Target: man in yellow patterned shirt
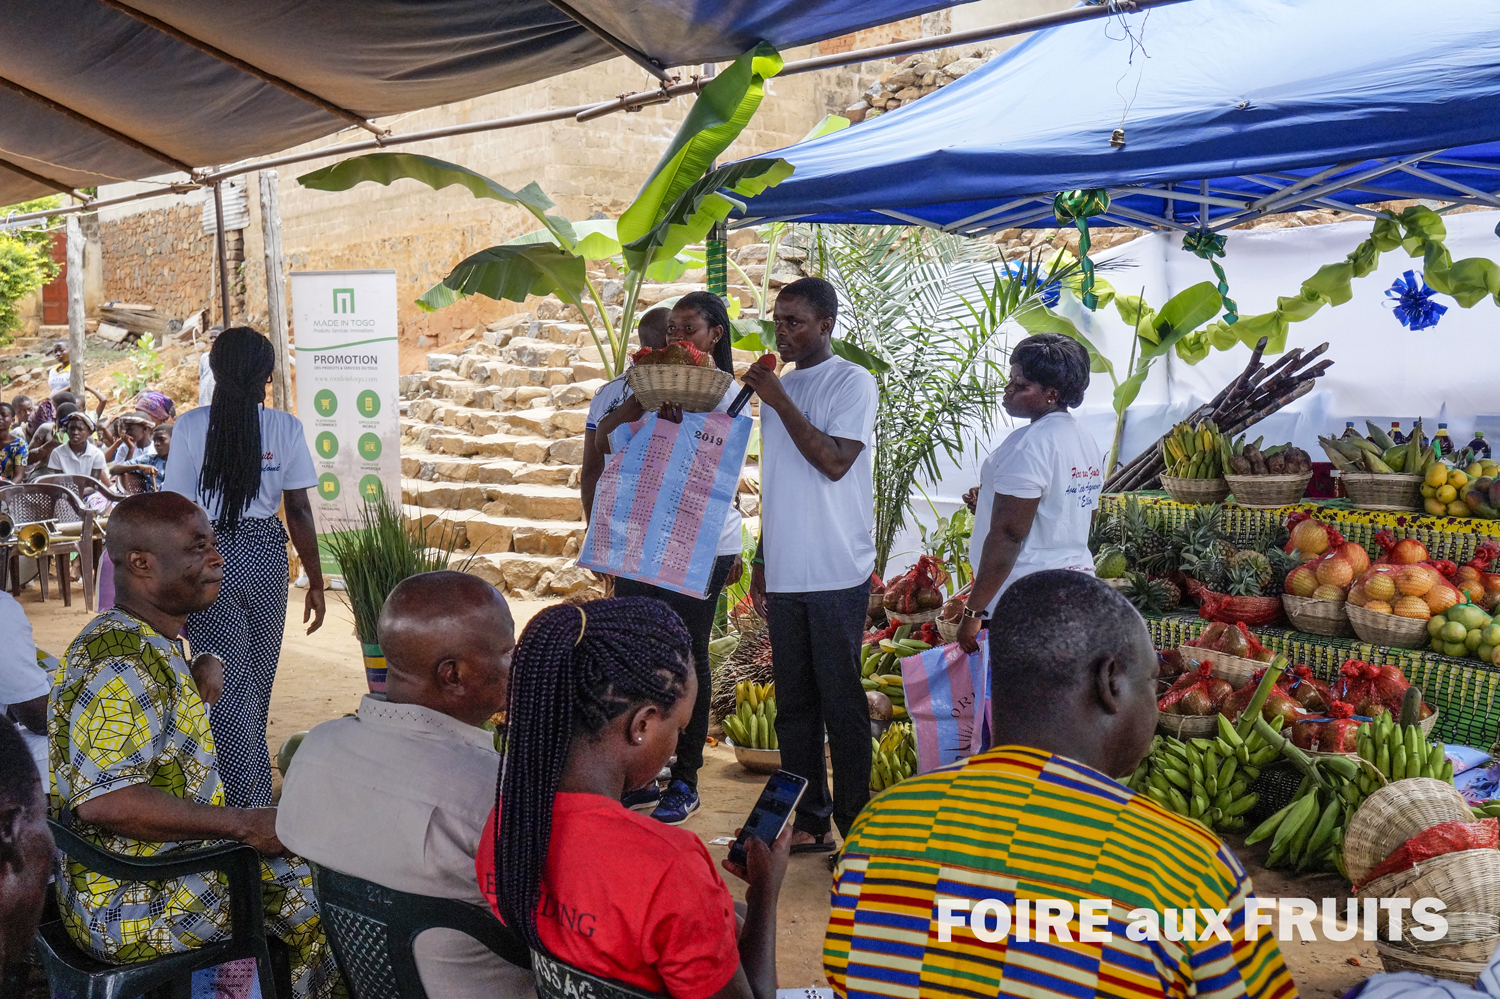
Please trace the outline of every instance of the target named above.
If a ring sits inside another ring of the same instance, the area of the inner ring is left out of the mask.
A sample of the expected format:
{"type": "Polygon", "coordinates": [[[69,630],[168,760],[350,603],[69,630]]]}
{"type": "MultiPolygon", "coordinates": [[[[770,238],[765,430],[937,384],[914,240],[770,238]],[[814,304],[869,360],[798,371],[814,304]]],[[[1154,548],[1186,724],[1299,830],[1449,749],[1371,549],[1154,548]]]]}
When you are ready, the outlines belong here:
{"type": "Polygon", "coordinates": [[[1025,576],[1003,595],[990,621],[994,748],[952,765],[901,782],[881,793],[860,813],[842,850],[824,948],[824,972],[839,995],[907,997],[1167,997],[1290,999],[1296,992],[1273,937],[1264,931],[1247,939],[1245,909],[1253,887],[1236,857],[1209,830],[1118,784],[1148,751],[1156,721],[1156,657],[1143,620],[1122,596],[1089,574],[1057,569],[1025,576]],[[1195,932],[1185,939],[1131,939],[1145,909],[1165,925],[1167,909],[1194,910],[1195,932]],[[1211,917],[1214,931],[1197,933],[1211,917]]]}
{"type": "MultiPolygon", "coordinates": [[[[281,939],[290,949],[294,995],[300,999],[345,993],[322,930],[307,864],[287,854],[275,833],[275,808],[226,808],[207,711],[182,652],[179,635],[187,615],[211,605],[218,593],[223,566],[207,516],[195,503],[174,492],[127,497],[112,513],[107,544],[115,568],[116,606],[95,618],[72,643],[51,696],[50,740],[59,820],[107,850],[133,856],[153,856],[235,839],[261,852],[267,934],[281,939]]],[[[231,929],[228,884],[214,871],[155,883],[124,883],[92,873],[68,859],[56,882],[64,922],[76,942],[102,960],[125,964],[226,939],[231,929]]]]}

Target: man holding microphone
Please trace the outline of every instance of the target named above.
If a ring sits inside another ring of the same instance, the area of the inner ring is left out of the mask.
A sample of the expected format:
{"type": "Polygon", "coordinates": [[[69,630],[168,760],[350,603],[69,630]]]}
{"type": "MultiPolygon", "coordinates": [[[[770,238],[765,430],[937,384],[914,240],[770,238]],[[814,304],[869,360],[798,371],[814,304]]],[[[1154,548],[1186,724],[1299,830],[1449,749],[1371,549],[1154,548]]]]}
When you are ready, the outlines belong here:
{"type": "Polygon", "coordinates": [[[830,831],[830,818],[845,835],[868,799],[871,762],[867,703],[860,680],[859,653],[874,563],[872,449],[878,390],[873,376],[863,368],[832,353],[830,341],[838,312],[835,288],[820,278],[805,278],[783,287],[774,307],[776,346],[782,361],[796,366],[779,377],[769,368],[754,364],[742,379],[762,400],[762,536],[752,567],[751,596],[757,611],[768,619],[777,694],[776,730],[785,769],[810,781],[793,822],[792,853],[831,852],[837,848],[830,831]],[[827,787],[822,735],[826,728],[833,767],[833,794],[827,787]]]}

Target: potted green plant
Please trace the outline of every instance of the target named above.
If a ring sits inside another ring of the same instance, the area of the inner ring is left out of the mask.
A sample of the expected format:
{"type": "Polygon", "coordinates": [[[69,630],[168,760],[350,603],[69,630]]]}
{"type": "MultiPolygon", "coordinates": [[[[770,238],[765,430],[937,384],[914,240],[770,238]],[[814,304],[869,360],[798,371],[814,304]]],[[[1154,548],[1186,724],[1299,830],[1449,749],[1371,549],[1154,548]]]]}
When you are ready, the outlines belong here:
{"type": "Polygon", "coordinates": [[[344,581],[343,599],[351,610],[362,649],[368,685],[371,693],[384,693],[387,666],[379,645],[378,620],[387,595],[403,580],[417,574],[449,568],[457,538],[452,532],[422,521],[408,519],[398,506],[384,500],[364,504],[358,526],[330,534],[324,542],[344,581]]]}

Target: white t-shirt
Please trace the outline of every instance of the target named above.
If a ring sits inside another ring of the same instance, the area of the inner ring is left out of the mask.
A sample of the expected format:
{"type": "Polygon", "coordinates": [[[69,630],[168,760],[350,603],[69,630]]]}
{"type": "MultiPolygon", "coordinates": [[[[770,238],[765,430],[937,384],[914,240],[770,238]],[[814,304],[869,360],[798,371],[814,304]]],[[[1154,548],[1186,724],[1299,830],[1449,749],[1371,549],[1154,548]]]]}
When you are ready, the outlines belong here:
{"type": "MultiPolygon", "coordinates": [[[[7,592],[0,590],[0,633],[7,637],[0,645],[0,714],[4,714],[10,705],[29,701],[49,694],[51,683],[47,673],[37,664],[32,628],[20,604],[7,592]]],[[[44,779],[48,773],[47,750],[47,734],[34,732],[23,726],[18,727],[44,779]]]]}
{"type": "Polygon", "coordinates": [[[126,439],[115,446],[115,452],[110,464],[123,464],[136,462],[154,452],[137,446],[132,442],[126,439]]]}
{"type": "Polygon", "coordinates": [[[211,370],[208,352],[204,352],[200,357],[199,368],[199,394],[198,407],[203,408],[210,406],[215,386],[215,379],[211,370]]]}
{"type": "MultiPolygon", "coordinates": [[[[587,429],[597,429],[598,423],[633,394],[622,375],[605,385],[597,392],[590,406],[586,424],[587,429]]],[[[741,514],[731,499],[715,555],[740,555],[743,551],[741,514]]],[[[713,412],[726,412],[742,387],[737,383],[732,382],[713,412]]]]}
{"type": "Polygon", "coordinates": [[[879,394],[874,377],[865,369],[836,355],[807,369],[786,371],[780,380],[795,405],[817,429],[829,435],[861,442],[864,446],[846,474],[837,481],[830,480],[800,453],[777,413],[770,406],[761,406],[763,555],[768,592],[807,592],[846,589],[868,581],[874,569],[872,455],[874,426],[879,394]]]}
{"type": "Polygon", "coordinates": [[[992,613],[1001,593],[1022,576],[1049,569],[1074,569],[1092,573],[1093,561],[1086,544],[1092,511],[1098,506],[1103,481],[1101,454],[1095,442],[1070,413],[1055,411],[1013,431],[983,463],[969,556],[977,571],[985,539],[989,532],[995,494],[1040,499],[1035,518],[1008,577],[985,611],[992,613]]]}
{"type": "Polygon", "coordinates": [[[55,365],[48,370],[49,393],[54,393],[70,390],[71,381],[70,366],[55,365]]]}
{"type": "MultiPolygon", "coordinates": [[[[290,413],[260,406],[260,418],[263,456],[259,492],[242,516],[261,519],[274,517],[281,503],[283,491],[314,487],[318,478],[306,441],[301,421],[290,413]]],[[[168,462],[162,489],[185,495],[205,508],[211,519],[219,516],[218,497],[213,504],[206,503],[198,487],[203,462],[210,408],[201,406],[184,413],[176,420],[171,449],[179,456],[168,462]]]]}
{"type": "Polygon", "coordinates": [[[60,473],[93,477],[95,470],[102,471],[105,467],[105,458],[102,450],[91,442],[87,442],[83,454],[76,454],[68,443],[64,442],[53,449],[48,457],[48,467],[60,473]]]}

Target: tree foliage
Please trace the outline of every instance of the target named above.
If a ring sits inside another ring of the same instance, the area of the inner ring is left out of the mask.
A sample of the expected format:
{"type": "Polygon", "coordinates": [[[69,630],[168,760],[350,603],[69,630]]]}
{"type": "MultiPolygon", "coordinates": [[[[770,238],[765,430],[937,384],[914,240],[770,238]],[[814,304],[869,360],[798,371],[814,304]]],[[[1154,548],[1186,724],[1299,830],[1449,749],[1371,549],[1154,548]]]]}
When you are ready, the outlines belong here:
{"type": "MultiPolygon", "coordinates": [[[[54,233],[45,231],[44,223],[37,223],[34,227],[0,231],[0,337],[21,327],[17,306],[21,300],[35,294],[59,273],[59,266],[52,261],[50,252],[54,233]]],[[[54,196],[11,206],[4,215],[23,214],[57,207],[62,199],[54,196]]]]}

